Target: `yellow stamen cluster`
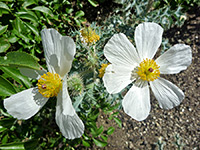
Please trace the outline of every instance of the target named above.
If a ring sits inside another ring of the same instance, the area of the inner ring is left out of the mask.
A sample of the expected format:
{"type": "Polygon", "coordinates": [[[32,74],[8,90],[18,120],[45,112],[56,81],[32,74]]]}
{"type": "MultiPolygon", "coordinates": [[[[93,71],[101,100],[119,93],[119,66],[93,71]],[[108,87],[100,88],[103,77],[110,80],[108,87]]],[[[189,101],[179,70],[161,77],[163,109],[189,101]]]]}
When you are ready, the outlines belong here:
{"type": "Polygon", "coordinates": [[[57,73],[53,74],[54,73],[47,72],[47,73],[42,75],[38,81],[37,85],[38,87],[39,93],[40,93],[45,97],[47,98],[57,96],[59,92],[62,87],[62,81],[60,77],[57,73]]]}
{"type": "Polygon", "coordinates": [[[145,61],[144,59],[139,65],[138,70],[136,73],[139,75],[140,79],[147,81],[153,81],[159,77],[160,75],[159,67],[153,59],[149,59],[147,57],[145,61]]]}
{"type": "Polygon", "coordinates": [[[100,36],[94,31],[96,30],[94,30],[90,27],[86,27],[80,31],[81,33],[81,35],[86,43],[91,44],[92,43],[96,43],[100,38],[100,36]]]}
{"type": "Polygon", "coordinates": [[[99,77],[102,78],[104,76],[106,67],[110,64],[101,64],[101,68],[99,70],[99,77]]]}

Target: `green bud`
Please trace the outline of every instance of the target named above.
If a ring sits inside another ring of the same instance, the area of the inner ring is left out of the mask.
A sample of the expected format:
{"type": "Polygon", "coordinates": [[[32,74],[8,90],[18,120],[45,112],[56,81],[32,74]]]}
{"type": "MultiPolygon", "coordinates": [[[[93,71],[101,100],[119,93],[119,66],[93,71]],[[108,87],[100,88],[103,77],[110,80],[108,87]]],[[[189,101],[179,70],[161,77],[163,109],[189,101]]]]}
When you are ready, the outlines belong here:
{"type": "Polygon", "coordinates": [[[82,77],[78,74],[73,74],[69,76],[67,83],[68,83],[68,87],[69,93],[73,95],[73,96],[77,96],[81,94],[82,94],[82,93],[84,89],[84,85],[82,77]]]}

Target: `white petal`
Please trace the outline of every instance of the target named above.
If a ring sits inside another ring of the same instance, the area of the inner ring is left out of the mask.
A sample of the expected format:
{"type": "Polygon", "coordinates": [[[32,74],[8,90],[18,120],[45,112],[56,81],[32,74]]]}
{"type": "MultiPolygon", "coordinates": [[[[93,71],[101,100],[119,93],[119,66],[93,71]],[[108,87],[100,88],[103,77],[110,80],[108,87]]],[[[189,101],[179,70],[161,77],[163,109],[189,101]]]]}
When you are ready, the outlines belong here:
{"type": "Polygon", "coordinates": [[[156,59],[156,63],[160,66],[160,73],[165,74],[173,74],[178,73],[183,70],[184,70],[191,64],[192,60],[192,52],[190,46],[183,44],[176,44],[167,51],[162,55],[156,59]]]}
{"type": "Polygon", "coordinates": [[[134,85],[141,88],[147,86],[148,85],[148,81],[143,80],[141,79],[137,79],[134,83],[134,85]]]}
{"type": "Polygon", "coordinates": [[[30,78],[35,79],[39,79],[41,75],[45,74],[46,72],[46,70],[42,68],[40,69],[42,70],[37,70],[26,68],[19,68],[19,69],[21,73],[22,74],[30,78]]]}
{"type": "Polygon", "coordinates": [[[148,58],[152,59],[154,56],[156,52],[161,44],[162,40],[163,28],[159,25],[155,23],[145,22],[146,23],[139,24],[136,28],[135,33],[135,37],[136,47],[140,57],[142,60],[148,58]]]}
{"type": "Polygon", "coordinates": [[[184,94],[177,86],[170,82],[162,78],[158,78],[158,79],[151,82],[150,83],[151,88],[155,96],[158,101],[161,108],[166,109],[170,109],[174,107],[179,105],[182,101],[184,98],[184,94]]]}
{"type": "Polygon", "coordinates": [[[76,113],[72,105],[72,103],[68,93],[67,86],[66,78],[64,78],[62,90],[63,91],[59,93],[57,97],[56,115],[56,122],[60,129],[60,130],[65,138],[70,139],[79,138],[84,132],[84,125],[83,123],[76,113]]]}
{"type": "Polygon", "coordinates": [[[45,56],[48,68],[50,72],[54,72],[58,73],[61,77],[64,77],[65,74],[68,73],[71,68],[71,66],[75,53],[76,46],[72,38],[67,36],[63,36],[60,34],[54,29],[43,29],[41,32],[43,46],[44,48],[45,56]]]}
{"type": "Polygon", "coordinates": [[[32,89],[28,89],[13,95],[8,98],[4,99],[4,106],[9,114],[18,119],[22,119],[25,120],[30,118],[36,114],[44,105],[47,102],[48,98],[43,97],[38,91],[36,88],[30,88],[32,89]]]}
{"type": "Polygon", "coordinates": [[[134,69],[129,68],[124,67],[126,66],[118,66],[111,64],[107,66],[105,73],[103,77],[104,86],[105,86],[108,92],[108,93],[112,94],[117,93],[121,91],[123,89],[129,84],[132,82],[131,79],[131,71],[134,69]]]}
{"type": "Polygon", "coordinates": [[[110,62],[113,64],[118,65],[131,66],[129,67],[135,66],[140,63],[141,60],[139,58],[135,48],[123,33],[119,33],[121,34],[115,34],[108,42],[105,46],[104,49],[104,54],[109,61],[110,62]]]}
{"type": "Polygon", "coordinates": [[[150,101],[149,88],[150,87],[146,86],[142,88],[137,87],[133,85],[129,91],[128,91],[123,100],[122,103],[123,108],[125,112],[126,113],[134,119],[138,121],[142,121],[142,120],[146,119],[150,112],[151,107],[150,105],[150,101]]]}

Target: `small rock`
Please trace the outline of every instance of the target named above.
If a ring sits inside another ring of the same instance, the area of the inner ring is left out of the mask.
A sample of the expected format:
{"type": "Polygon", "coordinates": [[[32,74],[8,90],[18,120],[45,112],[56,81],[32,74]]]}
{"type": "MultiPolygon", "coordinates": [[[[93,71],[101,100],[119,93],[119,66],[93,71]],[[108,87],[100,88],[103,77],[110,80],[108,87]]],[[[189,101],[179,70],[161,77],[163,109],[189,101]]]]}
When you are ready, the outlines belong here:
{"type": "Polygon", "coordinates": [[[132,142],[129,142],[129,147],[131,150],[134,146],[132,142]]]}

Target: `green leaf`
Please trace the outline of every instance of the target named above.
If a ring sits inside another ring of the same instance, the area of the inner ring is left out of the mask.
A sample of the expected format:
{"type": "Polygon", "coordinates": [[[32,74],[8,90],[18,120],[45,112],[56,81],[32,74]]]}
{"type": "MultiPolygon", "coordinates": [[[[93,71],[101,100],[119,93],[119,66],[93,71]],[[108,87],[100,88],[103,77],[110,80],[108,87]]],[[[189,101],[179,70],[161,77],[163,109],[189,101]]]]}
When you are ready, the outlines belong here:
{"type": "Polygon", "coordinates": [[[105,142],[101,141],[102,140],[94,139],[93,137],[93,140],[95,144],[96,145],[100,147],[104,147],[109,143],[105,142]]]}
{"type": "Polygon", "coordinates": [[[98,2],[97,2],[93,0],[88,0],[88,1],[91,5],[95,7],[99,6],[98,2]]]}
{"type": "Polygon", "coordinates": [[[33,4],[36,4],[35,0],[26,0],[23,4],[22,6],[25,7],[27,7],[33,4]]]}
{"type": "Polygon", "coordinates": [[[17,17],[19,17],[23,19],[26,19],[32,21],[36,23],[38,22],[38,18],[37,17],[34,13],[35,12],[29,11],[22,11],[20,12],[15,13],[19,16],[17,17]]]}
{"type": "Polygon", "coordinates": [[[105,127],[101,126],[100,127],[97,131],[97,135],[99,135],[103,132],[104,128],[105,127]]]}
{"type": "Polygon", "coordinates": [[[13,150],[11,149],[16,150],[25,150],[24,145],[23,143],[7,143],[9,144],[4,144],[0,145],[0,149],[3,150],[13,150]]]}
{"type": "Polygon", "coordinates": [[[74,20],[79,27],[81,26],[81,23],[78,19],[74,18],[74,20]]]}
{"type": "Polygon", "coordinates": [[[97,129],[98,128],[91,128],[91,133],[94,137],[98,136],[103,132],[104,128],[102,125],[101,127],[97,129]]]}
{"type": "Polygon", "coordinates": [[[31,83],[28,78],[29,77],[23,76],[20,72],[20,71],[15,68],[11,67],[0,67],[1,70],[8,76],[12,78],[19,83],[24,85],[27,87],[25,88],[30,88],[32,84],[31,83]]]}
{"type": "Polygon", "coordinates": [[[23,22],[29,29],[33,31],[33,33],[37,36],[39,36],[39,32],[35,26],[34,25],[27,22],[23,22]]]}
{"type": "Polygon", "coordinates": [[[101,135],[101,138],[105,141],[107,141],[108,137],[103,135],[101,135]]]}
{"type": "Polygon", "coordinates": [[[9,14],[9,11],[8,11],[4,9],[1,9],[0,7],[0,16],[1,18],[3,14],[9,14]]]}
{"type": "Polygon", "coordinates": [[[2,139],[1,143],[2,141],[2,145],[3,144],[7,143],[9,135],[7,133],[2,139]]]}
{"type": "Polygon", "coordinates": [[[4,58],[2,57],[0,57],[0,66],[8,66],[8,64],[6,64],[4,58]]]}
{"type": "Polygon", "coordinates": [[[13,23],[13,28],[17,30],[15,31],[18,31],[20,33],[23,31],[24,27],[23,23],[22,22],[19,18],[17,18],[13,21],[12,25],[13,23]]]}
{"type": "Polygon", "coordinates": [[[16,91],[13,85],[6,79],[2,76],[0,76],[0,96],[8,96],[12,95],[16,93],[16,91]]]}
{"type": "Polygon", "coordinates": [[[0,122],[0,126],[5,128],[9,128],[8,129],[12,127],[14,123],[14,121],[17,119],[11,118],[3,118],[5,119],[1,119],[0,122]]]}
{"type": "Polygon", "coordinates": [[[33,140],[28,141],[24,143],[24,146],[26,150],[36,150],[36,147],[38,147],[38,140],[33,139],[33,140]]]}
{"type": "MultiPolygon", "coordinates": [[[[31,40],[27,37],[26,36],[25,34],[21,33],[15,29],[13,29],[12,32],[13,33],[16,35],[18,35],[16,36],[23,40],[27,43],[30,44],[29,41],[31,40]]],[[[25,28],[23,28],[27,30],[29,29],[25,28]]],[[[24,26],[24,25],[23,24],[23,26],[24,26]]],[[[20,43],[21,43],[21,42],[20,41],[20,43]]]]}
{"type": "Polygon", "coordinates": [[[92,136],[96,137],[95,136],[97,135],[96,131],[97,133],[96,129],[97,130],[96,128],[92,128],[90,127],[91,132],[92,136]]]}
{"type": "Polygon", "coordinates": [[[8,26],[8,25],[4,26],[0,26],[0,35],[1,35],[7,30],[8,26]]]}
{"type": "Polygon", "coordinates": [[[4,3],[2,2],[0,2],[0,9],[4,9],[5,10],[10,11],[9,7],[4,3]]]}
{"type": "Polygon", "coordinates": [[[1,39],[0,37],[0,42],[1,40],[0,45],[0,53],[5,52],[8,50],[11,45],[10,44],[7,39],[6,39],[2,37],[1,39]]]}
{"type": "Polygon", "coordinates": [[[71,13],[73,12],[73,9],[71,8],[66,8],[66,13],[70,14],[71,13]]]}
{"type": "Polygon", "coordinates": [[[118,118],[114,118],[114,119],[121,129],[122,126],[122,123],[120,119],[118,118]]]}
{"type": "Polygon", "coordinates": [[[114,132],[115,128],[113,127],[109,127],[107,131],[107,134],[110,135],[114,132]]]}
{"type": "Polygon", "coordinates": [[[34,57],[24,52],[18,52],[14,51],[16,52],[11,52],[7,53],[6,59],[2,59],[2,57],[0,57],[0,66],[11,66],[24,67],[33,69],[38,70],[40,69],[40,66],[34,57]]]}
{"type": "Polygon", "coordinates": [[[69,5],[72,3],[70,1],[66,1],[66,4],[69,5]]]}
{"type": "Polygon", "coordinates": [[[91,139],[90,136],[84,134],[82,135],[84,139],[85,140],[90,140],[91,139]]]}
{"type": "Polygon", "coordinates": [[[77,12],[76,11],[75,17],[76,19],[85,15],[85,13],[81,10],[77,12]]]}
{"type": "Polygon", "coordinates": [[[33,10],[39,11],[46,14],[47,14],[51,16],[53,15],[52,11],[48,8],[44,6],[37,6],[32,9],[33,10]]]}
{"type": "Polygon", "coordinates": [[[90,146],[89,142],[88,142],[84,140],[82,140],[82,144],[86,147],[90,147],[90,146]]]}
{"type": "Polygon", "coordinates": [[[6,2],[13,2],[13,0],[1,0],[3,3],[3,1],[6,2]]]}
{"type": "Polygon", "coordinates": [[[10,43],[14,43],[18,41],[19,38],[17,37],[13,34],[10,36],[9,36],[8,40],[10,43]]]}
{"type": "Polygon", "coordinates": [[[96,110],[94,111],[90,114],[89,115],[88,120],[91,121],[96,120],[99,114],[99,112],[100,111],[96,110]]]}
{"type": "Polygon", "coordinates": [[[0,127],[0,133],[6,130],[8,129],[1,126],[0,127]]]}
{"type": "Polygon", "coordinates": [[[82,94],[82,95],[75,97],[75,103],[74,101],[73,106],[76,111],[80,111],[79,107],[78,109],[79,105],[82,103],[84,96],[85,98],[85,93],[82,94]]]}
{"type": "Polygon", "coordinates": [[[0,149],[3,150],[35,150],[35,147],[36,149],[38,143],[37,140],[32,140],[25,142],[11,143],[4,144],[0,145],[0,149]]]}

